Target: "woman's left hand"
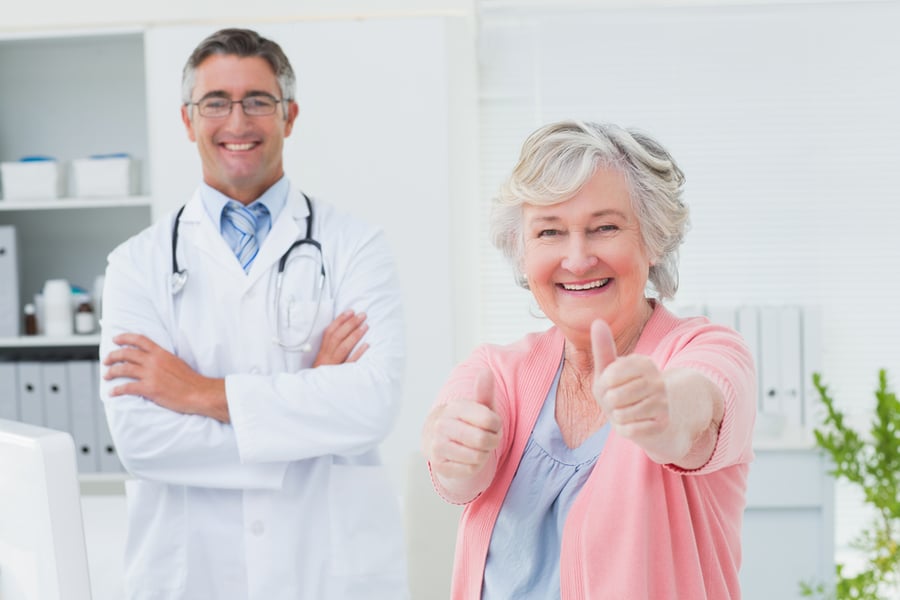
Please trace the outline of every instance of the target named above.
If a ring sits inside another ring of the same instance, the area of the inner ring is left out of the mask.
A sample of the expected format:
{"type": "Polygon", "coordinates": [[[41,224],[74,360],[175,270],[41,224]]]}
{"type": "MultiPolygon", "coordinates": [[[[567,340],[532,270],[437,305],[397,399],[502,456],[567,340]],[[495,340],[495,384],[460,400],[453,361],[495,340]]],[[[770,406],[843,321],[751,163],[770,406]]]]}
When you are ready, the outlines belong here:
{"type": "Polygon", "coordinates": [[[646,451],[650,458],[658,462],[669,462],[686,454],[690,449],[690,439],[676,434],[677,427],[673,427],[673,417],[669,395],[663,373],[648,356],[634,354],[618,357],[612,333],[605,322],[598,320],[592,324],[591,335],[594,364],[593,394],[601,409],[618,435],[631,440],[646,451]]]}

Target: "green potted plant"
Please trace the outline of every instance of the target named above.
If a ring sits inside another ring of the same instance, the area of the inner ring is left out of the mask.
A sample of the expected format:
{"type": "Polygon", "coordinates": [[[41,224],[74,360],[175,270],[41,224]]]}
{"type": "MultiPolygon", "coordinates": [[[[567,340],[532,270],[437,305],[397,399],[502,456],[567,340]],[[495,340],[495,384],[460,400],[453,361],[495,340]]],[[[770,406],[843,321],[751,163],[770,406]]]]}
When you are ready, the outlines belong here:
{"type": "Polygon", "coordinates": [[[844,414],[835,407],[834,401],[818,373],[813,375],[813,382],[826,411],[822,425],[814,431],[817,445],[831,460],[833,468],[829,473],[838,480],[843,479],[862,491],[866,504],[872,508],[875,515],[870,525],[861,531],[852,544],[864,557],[864,567],[856,573],[847,573],[844,564],[836,563],[834,583],[800,583],[803,596],[840,600],[886,600],[890,598],[900,598],[900,402],[895,394],[888,389],[886,372],[881,369],[875,397],[877,401],[868,436],[863,436],[846,423],[844,414]]]}

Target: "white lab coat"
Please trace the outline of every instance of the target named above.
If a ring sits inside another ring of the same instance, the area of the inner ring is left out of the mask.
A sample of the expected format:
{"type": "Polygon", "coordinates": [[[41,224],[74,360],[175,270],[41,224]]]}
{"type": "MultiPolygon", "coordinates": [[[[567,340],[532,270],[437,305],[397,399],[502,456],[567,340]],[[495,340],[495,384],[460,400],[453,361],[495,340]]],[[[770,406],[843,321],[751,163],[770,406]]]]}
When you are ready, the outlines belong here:
{"type": "MultiPolygon", "coordinates": [[[[292,188],[286,206],[276,219],[249,273],[245,274],[203,207],[198,191],[188,203],[181,218],[178,246],[179,265],[188,270],[188,280],[180,296],[171,296],[171,236],[174,212],[118,247],[109,256],[103,301],[101,358],[115,348],[111,338],[123,332],[142,333],[180,357],[202,375],[225,378],[231,423],[175,413],[138,396],[109,397],[108,390],[122,380],[101,384],[101,393],[114,441],[123,464],[135,478],[126,482],[129,517],[125,562],[128,597],[133,600],[261,600],[398,599],[407,597],[405,552],[396,490],[392,489],[376,450],[398,415],[404,357],[404,336],[399,288],[394,265],[382,233],[315,200],[313,237],[321,243],[327,276],[321,308],[314,327],[312,353],[286,351],[273,342],[274,276],[279,258],[292,243],[305,235],[307,209],[299,190],[292,188]],[[357,363],[310,369],[326,325],[345,308],[367,313],[369,349],[357,363]]],[[[293,251],[285,269],[282,309],[286,342],[303,341],[315,311],[316,263],[313,249],[306,244],[293,251]]]]}

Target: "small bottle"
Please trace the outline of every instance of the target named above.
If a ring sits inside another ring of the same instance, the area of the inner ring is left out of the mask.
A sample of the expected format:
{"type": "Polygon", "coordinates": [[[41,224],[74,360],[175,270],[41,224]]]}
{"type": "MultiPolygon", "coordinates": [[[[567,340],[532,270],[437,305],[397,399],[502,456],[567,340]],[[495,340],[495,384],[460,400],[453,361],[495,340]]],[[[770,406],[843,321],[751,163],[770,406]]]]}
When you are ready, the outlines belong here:
{"type": "Polygon", "coordinates": [[[89,334],[93,332],[95,326],[93,310],[90,303],[87,301],[83,301],[78,305],[75,316],[75,334],[89,334]]]}
{"type": "Polygon", "coordinates": [[[29,303],[24,306],[24,332],[26,336],[37,335],[38,331],[36,312],[35,304],[29,303]]]}
{"type": "Polygon", "coordinates": [[[73,306],[71,285],[64,279],[50,279],[45,282],[43,290],[43,331],[47,336],[56,337],[72,336],[73,331],[73,306]]]}

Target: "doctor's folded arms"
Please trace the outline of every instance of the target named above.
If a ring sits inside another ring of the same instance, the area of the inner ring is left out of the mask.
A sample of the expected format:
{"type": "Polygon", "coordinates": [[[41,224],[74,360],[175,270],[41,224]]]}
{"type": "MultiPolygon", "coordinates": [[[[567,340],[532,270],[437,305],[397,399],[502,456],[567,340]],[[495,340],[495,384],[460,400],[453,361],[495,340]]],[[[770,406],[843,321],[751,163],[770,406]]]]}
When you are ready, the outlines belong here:
{"type": "Polygon", "coordinates": [[[100,388],[113,438],[122,463],[134,477],[126,483],[128,515],[125,567],[127,597],[131,600],[323,600],[408,598],[400,509],[377,450],[398,416],[405,356],[401,298],[394,262],[382,232],[301,191],[284,174],[281,151],[298,115],[293,68],[279,46],[249,30],[225,29],[200,42],[183,70],[181,117],[190,140],[195,142],[202,162],[202,183],[184,205],[112,251],[107,262],[100,352],[106,370],[100,388]]]}
{"type": "Polygon", "coordinates": [[[677,289],[677,251],[687,227],[688,209],[682,198],[683,174],[667,151],[648,135],[611,125],[570,121],[546,125],[526,139],[518,162],[494,202],[491,221],[493,243],[507,256],[521,285],[530,291],[552,327],[507,346],[483,345],[453,371],[426,420],[421,439],[436,490],[446,501],[465,505],[459,527],[452,581],[452,599],[735,600],[739,598],[740,539],[756,403],[756,377],[750,352],[737,332],[702,318],[678,318],[661,304],[677,289]]]}

